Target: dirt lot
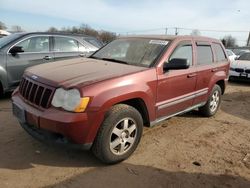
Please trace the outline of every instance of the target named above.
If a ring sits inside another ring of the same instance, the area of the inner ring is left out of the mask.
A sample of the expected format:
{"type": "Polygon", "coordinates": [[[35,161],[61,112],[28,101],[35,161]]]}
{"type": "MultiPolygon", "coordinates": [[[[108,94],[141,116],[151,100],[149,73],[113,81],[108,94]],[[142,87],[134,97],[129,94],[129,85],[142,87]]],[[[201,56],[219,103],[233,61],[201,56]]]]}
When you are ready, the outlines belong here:
{"type": "Polygon", "coordinates": [[[135,153],[127,160],[120,164],[111,166],[105,166],[92,156],[90,152],[79,151],[62,149],[46,146],[30,137],[18,124],[17,120],[12,115],[11,110],[10,95],[0,99],[0,187],[169,187],[173,188],[178,187],[188,187],[192,188],[199,187],[250,187],[250,84],[231,83],[228,87],[223,99],[221,110],[212,118],[203,118],[198,116],[196,112],[192,112],[184,115],[173,118],[156,127],[144,129],[144,134],[141,142],[135,153]]]}

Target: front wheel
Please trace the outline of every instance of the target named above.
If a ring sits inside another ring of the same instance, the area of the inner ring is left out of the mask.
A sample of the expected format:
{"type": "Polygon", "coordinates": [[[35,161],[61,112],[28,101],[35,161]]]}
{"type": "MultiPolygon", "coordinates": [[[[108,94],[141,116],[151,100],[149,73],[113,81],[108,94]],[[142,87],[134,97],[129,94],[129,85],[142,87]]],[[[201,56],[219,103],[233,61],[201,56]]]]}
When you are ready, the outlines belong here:
{"type": "Polygon", "coordinates": [[[137,147],[141,138],[143,129],[143,121],[140,113],[134,108],[128,105],[123,104],[119,104],[112,107],[106,115],[105,119],[100,128],[92,148],[92,150],[95,156],[104,162],[110,164],[119,162],[129,157],[134,151],[137,147]]]}
{"type": "Polygon", "coordinates": [[[208,117],[215,115],[218,110],[220,106],[221,100],[221,89],[219,85],[215,85],[213,88],[213,89],[210,95],[208,100],[204,106],[200,108],[199,109],[200,113],[205,116],[208,117]]]}

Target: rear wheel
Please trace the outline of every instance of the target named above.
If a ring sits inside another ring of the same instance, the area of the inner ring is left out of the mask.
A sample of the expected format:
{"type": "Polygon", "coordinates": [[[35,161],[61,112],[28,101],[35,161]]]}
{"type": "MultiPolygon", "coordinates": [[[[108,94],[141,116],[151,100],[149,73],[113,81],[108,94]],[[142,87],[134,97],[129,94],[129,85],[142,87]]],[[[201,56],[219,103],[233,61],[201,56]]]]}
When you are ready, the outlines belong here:
{"type": "Polygon", "coordinates": [[[203,116],[209,117],[215,115],[218,110],[220,106],[221,100],[221,89],[219,85],[215,85],[211,93],[207,102],[203,107],[199,108],[199,110],[203,116]]]}
{"type": "Polygon", "coordinates": [[[129,157],[134,151],[139,143],[142,134],[143,128],[143,121],[140,113],[134,108],[130,106],[123,104],[118,104],[113,107],[107,114],[105,119],[101,126],[93,145],[92,150],[96,157],[106,163],[116,163],[121,161],[129,157]]]}

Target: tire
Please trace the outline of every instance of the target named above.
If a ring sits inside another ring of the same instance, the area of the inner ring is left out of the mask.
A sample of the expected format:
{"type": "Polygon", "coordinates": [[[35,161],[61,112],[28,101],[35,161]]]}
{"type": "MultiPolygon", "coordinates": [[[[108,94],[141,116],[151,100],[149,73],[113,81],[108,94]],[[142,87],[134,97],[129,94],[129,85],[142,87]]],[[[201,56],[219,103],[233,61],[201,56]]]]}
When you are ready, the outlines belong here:
{"type": "Polygon", "coordinates": [[[134,108],[128,105],[124,104],[119,104],[114,106],[108,111],[102,124],[98,132],[95,140],[92,147],[92,151],[96,157],[100,159],[103,163],[112,164],[120,162],[126,159],[134,152],[138,145],[140,141],[142,135],[143,129],[143,122],[141,114],[134,108]]]}
{"type": "Polygon", "coordinates": [[[213,88],[211,93],[209,97],[207,102],[206,103],[203,107],[199,108],[199,112],[204,116],[206,117],[210,117],[216,114],[216,113],[220,107],[221,102],[221,98],[222,92],[220,86],[216,84],[213,88]]]}

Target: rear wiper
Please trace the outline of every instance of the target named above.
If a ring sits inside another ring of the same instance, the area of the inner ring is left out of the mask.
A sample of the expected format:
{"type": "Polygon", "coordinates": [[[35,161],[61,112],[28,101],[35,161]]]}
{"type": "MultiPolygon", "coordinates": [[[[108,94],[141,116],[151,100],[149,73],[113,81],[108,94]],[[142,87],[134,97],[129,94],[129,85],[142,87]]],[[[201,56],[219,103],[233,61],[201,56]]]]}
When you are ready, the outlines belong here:
{"type": "Polygon", "coordinates": [[[115,62],[124,64],[128,64],[128,63],[124,61],[111,58],[100,58],[103,60],[115,62]]]}

